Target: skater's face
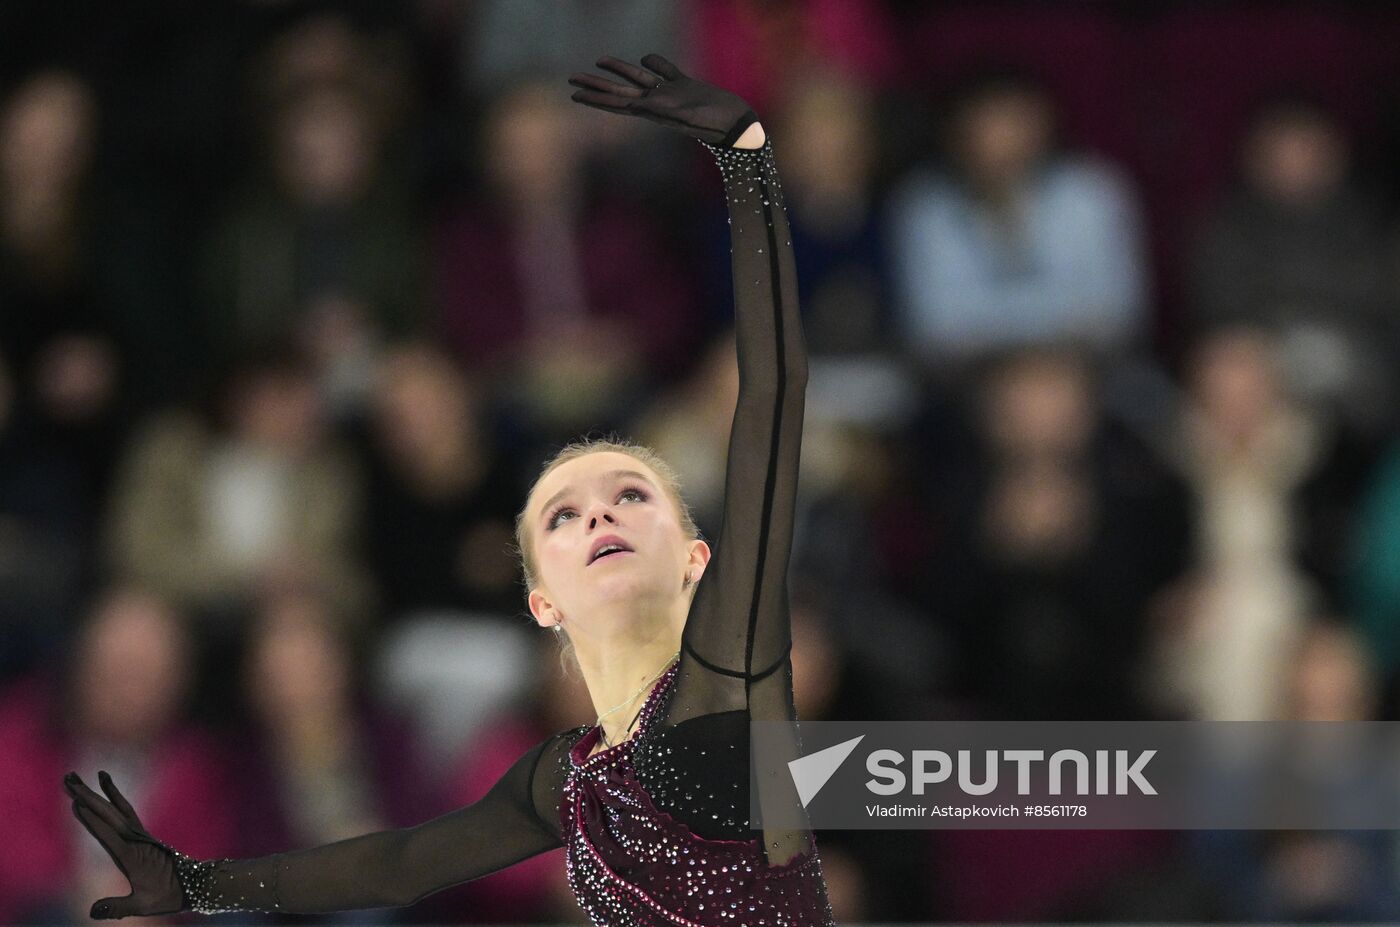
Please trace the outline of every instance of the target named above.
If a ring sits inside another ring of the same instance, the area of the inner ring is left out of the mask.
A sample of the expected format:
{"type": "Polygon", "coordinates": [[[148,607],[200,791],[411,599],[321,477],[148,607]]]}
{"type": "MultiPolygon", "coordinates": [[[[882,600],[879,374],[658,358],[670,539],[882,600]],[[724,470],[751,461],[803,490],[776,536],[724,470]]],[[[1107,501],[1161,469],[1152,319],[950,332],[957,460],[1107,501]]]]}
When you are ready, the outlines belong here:
{"type": "Polygon", "coordinates": [[[633,614],[669,614],[678,597],[689,593],[682,580],[688,571],[697,579],[702,566],[708,549],[702,541],[687,538],[676,503],[657,474],[630,454],[601,450],[564,462],[546,475],[535,487],[529,508],[531,521],[529,536],[535,555],[539,588],[531,591],[530,606],[542,625],[561,624],[572,633],[604,632],[603,628],[588,628],[588,615],[610,605],[629,603],[633,614]],[[600,555],[609,539],[622,545],[624,551],[600,555]]]}

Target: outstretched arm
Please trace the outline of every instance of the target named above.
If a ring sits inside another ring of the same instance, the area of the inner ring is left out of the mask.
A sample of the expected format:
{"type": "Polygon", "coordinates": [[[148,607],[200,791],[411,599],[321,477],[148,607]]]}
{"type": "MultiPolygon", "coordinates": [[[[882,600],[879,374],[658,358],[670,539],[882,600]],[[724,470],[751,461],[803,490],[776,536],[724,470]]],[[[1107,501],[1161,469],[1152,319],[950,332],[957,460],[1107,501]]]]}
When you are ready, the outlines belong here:
{"type": "MultiPolygon", "coordinates": [[[[727,708],[752,707],[751,684],[782,667],[791,644],[786,577],[792,541],[808,361],[800,321],[789,230],[771,147],[748,104],[734,94],[686,76],[659,55],[641,59],[647,70],[607,57],[597,63],[625,80],[625,85],[594,75],[574,75],[575,100],[607,111],[641,116],[700,139],[714,153],[723,172],[730,219],[740,390],[730,438],[723,517],[715,552],[696,593],[683,636],[684,659],[711,675],[733,679],[734,685],[708,687],[713,695],[681,709],[687,716],[727,708]],[[743,705],[736,690],[745,690],[743,705]],[[759,148],[733,147],[761,143],[759,148]]],[[[774,705],[772,714],[785,715],[784,706],[774,705]]],[[[696,672],[681,674],[693,683],[696,672]]]]}
{"type": "Polygon", "coordinates": [[[108,802],[71,774],[65,781],[77,818],[105,848],[133,886],[131,895],[94,902],[90,916],[101,919],[191,910],[206,914],[237,910],[311,913],[407,905],[443,888],[485,875],[563,844],[558,831],[557,800],[562,779],[558,772],[568,739],[556,734],[524,754],[480,801],[413,827],[369,834],[313,848],[250,859],[197,861],[152,838],[105,772],[98,777],[108,802]]]}

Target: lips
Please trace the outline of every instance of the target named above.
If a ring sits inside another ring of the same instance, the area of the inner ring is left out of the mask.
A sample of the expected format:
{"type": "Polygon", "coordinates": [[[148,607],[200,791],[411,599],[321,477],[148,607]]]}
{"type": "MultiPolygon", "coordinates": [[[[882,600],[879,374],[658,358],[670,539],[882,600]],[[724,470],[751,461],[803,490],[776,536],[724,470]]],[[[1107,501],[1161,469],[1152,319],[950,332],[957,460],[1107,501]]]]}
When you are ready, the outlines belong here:
{"type": "Polygon", "coordinates": [[[634,552],[632,547],[617,535],[604,535],[596,539],[590,547],[588,566],[598,561],[598,553],[609,546],[616,546],[627,552],[634,552]]]}

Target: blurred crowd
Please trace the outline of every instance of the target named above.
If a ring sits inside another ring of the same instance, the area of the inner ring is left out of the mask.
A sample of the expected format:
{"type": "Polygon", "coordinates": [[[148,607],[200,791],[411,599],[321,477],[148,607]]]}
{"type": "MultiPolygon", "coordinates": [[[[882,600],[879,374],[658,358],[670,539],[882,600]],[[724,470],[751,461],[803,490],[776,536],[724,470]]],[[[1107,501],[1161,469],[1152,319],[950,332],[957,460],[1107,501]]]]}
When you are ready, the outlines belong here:
{"type": "MultiPolygon", "coordinates": [[[[718,171],[694,141],[570,104],[566,77],[605,52],[633,60],[653,50],[750,100],[774,141],[793,232],[811,370],[792,582],[796,703],[801,719],[1397,720],[1400,700],[1400,16],[1381,5],[922,4],[908,0],[426,0],[397,4],[232,0],[77,5],[17,0],[0,7],[0,744],[6,839],[0,842],[0,923],[72,923],[126,881],[70,814],[61,775],[108,769],[158,837],[197,857],[259,855],[417,823],[477,799],[522,752],[549,733],[592,720],[586,691],[529,615],[511,547],[513,516],[551,451],[585,433],[620,432],[654,448],[677,469],[704,537],[716,536],[737,381],[726,223],[718,171]]],[[[1400,839],[1392,832],[907,831],[818,833],[837,920],[1394,920],[1400,913],[1400,839]]],[[[579,923],[558,850],[399,910],[324,916],[327,923],[579,923]]]]}

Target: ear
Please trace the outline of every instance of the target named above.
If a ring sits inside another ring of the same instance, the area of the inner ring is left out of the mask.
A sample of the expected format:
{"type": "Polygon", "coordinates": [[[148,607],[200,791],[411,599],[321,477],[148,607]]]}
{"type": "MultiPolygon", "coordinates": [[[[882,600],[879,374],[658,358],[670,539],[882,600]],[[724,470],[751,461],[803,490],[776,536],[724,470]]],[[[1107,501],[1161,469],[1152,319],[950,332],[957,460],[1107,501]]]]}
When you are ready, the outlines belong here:
{"type": "Polygon", "coordinates": [[[527,601],[532,614],[541,627],[548,627],[558,625],[560,617],[557,609],[540,587],[530,590],[527,601]]]}
{"type": "Polygon", "coordinates": [[[712,555],[711,547],[702,539],[695,539],[689,543],[689,556],[686,563],[686,572],[691,573],[692,583],[698,583],[710,560],[712,555]]]}

